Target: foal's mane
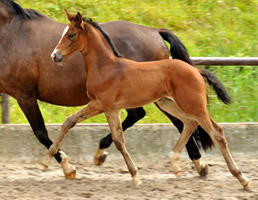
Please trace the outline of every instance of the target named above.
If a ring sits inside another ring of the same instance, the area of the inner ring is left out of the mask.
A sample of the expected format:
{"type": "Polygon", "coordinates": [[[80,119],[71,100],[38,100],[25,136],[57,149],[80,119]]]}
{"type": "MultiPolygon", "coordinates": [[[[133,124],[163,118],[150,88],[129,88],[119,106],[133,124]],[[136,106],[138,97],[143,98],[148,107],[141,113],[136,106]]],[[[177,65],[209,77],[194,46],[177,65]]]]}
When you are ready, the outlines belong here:
{"type": "Polygon", "coordinates": [[[42,14],[35,10],[31,9],[25,9],[20,6],[15,0],[1,0],[1,2],[10,8],[13,9],[16,14],[24,19],[30,19],[39,18],[37,17],[42,16],[42,14]]]}
{"type": "Polygon", "coordinates": [[[113,52],[116,57],[122,57],[122,56],[118,51],[115,46],[113,42],[109,36],[100,26],[97,22],[95,22],[90,18],[85,17],[84,16],[83,21],[86,22],[90,24],[98,30],[100,31],[100,32],[104,37],[110,46],[113,52]]]}

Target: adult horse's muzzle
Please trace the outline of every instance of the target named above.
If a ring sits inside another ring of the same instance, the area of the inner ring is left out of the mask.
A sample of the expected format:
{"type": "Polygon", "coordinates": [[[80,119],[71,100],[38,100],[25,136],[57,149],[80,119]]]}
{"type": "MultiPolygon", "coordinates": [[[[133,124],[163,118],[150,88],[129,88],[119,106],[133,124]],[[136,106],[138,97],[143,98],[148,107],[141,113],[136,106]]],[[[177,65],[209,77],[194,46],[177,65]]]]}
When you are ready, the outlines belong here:
{"type": "Polygon", "coordinates": [[[57,50],[55,49],[51,55],[52,60],[55,62],[61,62],[62,61],[64,56],[62,52],[63,51],[57,50]]]}

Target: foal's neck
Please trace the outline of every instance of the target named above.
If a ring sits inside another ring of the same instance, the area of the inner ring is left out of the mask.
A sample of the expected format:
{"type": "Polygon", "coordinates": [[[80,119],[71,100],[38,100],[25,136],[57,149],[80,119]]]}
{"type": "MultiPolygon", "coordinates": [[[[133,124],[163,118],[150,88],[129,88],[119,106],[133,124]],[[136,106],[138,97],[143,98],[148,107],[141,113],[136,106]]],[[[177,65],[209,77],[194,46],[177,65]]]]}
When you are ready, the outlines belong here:
{"type": "Polygon", "coordinates": [[[117,58],[114,54],[110,46],[102,34],[95,28],[91,26],[90,28],[85,35],[86,39],[87,40],[85,49],[83,49],[82,53],[84,58],[84,62],[87,74],[93,69],[95,68],[99,68],[103,67],[111,62],[113,62],[117,58]]]}

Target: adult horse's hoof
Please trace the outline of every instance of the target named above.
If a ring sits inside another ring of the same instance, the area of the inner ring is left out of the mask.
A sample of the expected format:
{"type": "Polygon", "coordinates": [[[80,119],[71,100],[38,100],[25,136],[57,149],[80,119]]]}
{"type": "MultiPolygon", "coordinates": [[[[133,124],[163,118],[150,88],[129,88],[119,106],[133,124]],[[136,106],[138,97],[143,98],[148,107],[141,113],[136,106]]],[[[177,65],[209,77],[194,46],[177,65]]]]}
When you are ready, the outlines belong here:
{"type": "Polygon", "coordinates": [[[108,153],[106,150],[107,149],[98,149],[95,154],[94,159],[94,165],[99,166],[101,166],[105,161],[107,157],[108,153]]]}
{"type": "Polygon", "coordinates": [[[96,156],[94,159],[94,164],[97,166],[101,166],[105,161],[107,157],[108,153],[109,152],[104,152],[106,153],[97,158],[96,156]]]}
{"type": "Polygon", "coordinates": [[[201,177],[204,177],[208,175],[208,164],[205,163],[200,160],[202,159],[199,159],[191,161],[193,162],[197,171],[201,177]]]}
{"type": "Polygon", "coordinates": [[[202,177],[206,177],[208,174],[208,170],[209,168],[207,163],[204,167],[202,167],[199,173],[200,176],[202,177]]]}

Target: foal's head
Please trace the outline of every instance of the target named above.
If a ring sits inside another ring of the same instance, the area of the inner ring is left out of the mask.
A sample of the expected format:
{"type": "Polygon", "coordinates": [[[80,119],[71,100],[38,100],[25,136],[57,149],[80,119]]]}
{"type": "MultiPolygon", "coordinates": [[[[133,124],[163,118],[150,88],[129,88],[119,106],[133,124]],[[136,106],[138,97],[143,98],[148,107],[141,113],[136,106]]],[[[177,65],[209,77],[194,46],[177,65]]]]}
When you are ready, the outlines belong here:
{"type": "Polygon", "coordinates": [[[61,62],[64,57],[69,55],[78,50],[81,50],[82,46],[82,35],[86,32],[82,30],[85,30],[87,25],[84,21],[80,13],[78,11],[77,15],[73,15],[65,10],[68,20],[69,18],[70,23],[65,29],[61,38],[59,42],[51,55],[53,61],[57,62],[61,62]]]}

